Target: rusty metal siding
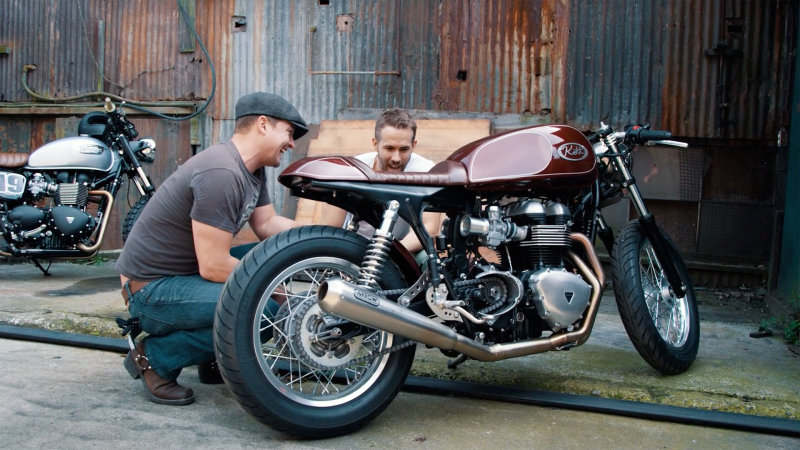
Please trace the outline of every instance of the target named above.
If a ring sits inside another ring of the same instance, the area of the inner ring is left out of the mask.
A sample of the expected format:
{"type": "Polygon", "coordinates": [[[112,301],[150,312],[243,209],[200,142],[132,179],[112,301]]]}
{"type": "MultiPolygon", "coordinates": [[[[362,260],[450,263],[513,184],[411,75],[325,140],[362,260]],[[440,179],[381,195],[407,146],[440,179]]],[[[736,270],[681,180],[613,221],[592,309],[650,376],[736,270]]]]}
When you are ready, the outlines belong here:
{"type": "MultiPolygon", "coordinates": [[[[204,74],[209,71],[198,50],[195,54],[179,52],[179,33],[183,24],[178,12],[177,3],[154,0],[140,0],[107,2],[100,0],[57,1],[35,0],[5,0],[0,12],[0,42],[11,46],[11,53],[0,60],[0,100],[22,102],[31,100],[20,84],[20,74],[24,65],[33,64],[38,67],[27,76],[31,88],[42,95],[62,98],[103,90],[132,99],[153,101],[203,98],[211,90],[204,74]],[[100,60],[104,60],[104,80],[98,90],[100,60]],[[101,22],[105,27],[103,38],[98,37],[101,22]]],[[[212,2],[215,8],[224,8],[226,2],[212,2]]]]}
{"type": "Polygon", "coordinates": [[[664,33],[663,18],[664,0],[644,4],[635,0],[610,1],[571,2],[569,47],[566,80],[566,116],[555,118],[582,128],[596,128],[601,120],[615,126],[635,122],[649,122],[660,125],[661,100],[661,76],[663,64],[660,50],[664,33]]]}
{"type": "Polygon", "coordinates": [[[778,0],[757,1],[739,0],[656,1],[644,4],[633,0],[571,2],[571,29],[569,59],[570,74],[567,80],[567,122],[580,127],[594,126],[601,119],[618,126],[634,121],[648,122],[682,136],[711,138],[764,139],[774,146],[786,119],[793,47],[790,43],[795,33],[798,2],[778,0]]]}
{"type": "Polygon", "coordinates": [[[10,53],[0,56],[0,101],[30,101],[20,82],[23,65],[35,64],[38,68],[29,74],[29,83],[38,87],[42,94],[60,97],[69,96],[76,92],[88,92],[96,86],[96,75],[82,24],[85,14],[90,7],[88,1],[64,2],[5,0],[0,12],[0,43],[10,47],[10,53]]]}
{"type": "Polygon", "coordinates": [[[95,6],[105,13],[97,19],[106,21],[106,65],[107,89],[117,91],[123,96],[131,99],[156,101],[173,100],[193,100],[198,97],[205,98],[211,89],[204,89],[203,76],[208,70],[207,65],[199,63],[203,58],[199,48],[193,53],[180,53],[180,32],[184,25],[175,1],[133,0],[121,2],[96,2],[95,6]]]}
{"type": "Polygon", "coordinates": [[[548,114],[553,109],[552,92],[560,90],[554,77],[559,71],[563,55],[559,53],[565,48],[561,44],[567,36],[567,28],[563,25],[568,18],[568,9],[562,7],[560,2],[545,0],[502,0],[490,2],[442,2],[438,28],[441,34],[439,95],[443,98],[437,108],[448,110],[519,114],[525,113],[548,114]]]}

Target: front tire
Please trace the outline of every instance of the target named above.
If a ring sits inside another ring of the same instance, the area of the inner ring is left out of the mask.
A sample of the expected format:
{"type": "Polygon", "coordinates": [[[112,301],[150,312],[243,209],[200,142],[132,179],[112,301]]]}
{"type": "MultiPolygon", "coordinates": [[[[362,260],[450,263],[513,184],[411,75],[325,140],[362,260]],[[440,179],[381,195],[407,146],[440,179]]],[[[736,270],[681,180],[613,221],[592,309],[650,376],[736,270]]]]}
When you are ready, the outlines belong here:
{"type": "MultiPolygon", "coordinates": [[[[308,226],[283,232],[261,243],[244,257],[224,286],[216,312],[214,327],[215,350],[221,373],[229,388],[243,407],[258,420],[292,436],[306,438],[330,437],[351,432],[365,425],[387,407],[404,383],[413,361],[415,349],[413,345],[385,354],[380,352],[401,343],[403,339],[388,333],[364,327],[323,312],[317,304],[316,291],[323,280],[336,276],[352,282],[356,279],[368,241],[355,233],[332,227],[308,226]]],[[[387,260],[381,275],[383,290],[406,287],[395,263],[387,260]]]]}
{"type": "Polygon", "coordinates": [[[658,228],[667,245],[669,255],[685,287],[684,298],[678,298],[669,284],[651,245],[639,221],[631,221],[623,227],[618,236],[614,248],[612,271],[614,290],[622,321],[629,336],[640,355],[654,368],[664,374],[677,374],[686,371],[695,360],[699,345],[699,317],[693,286],[684,262],[676,248],[664,231],[658,228]]]}
{"type": "Polygon", "coordinates": [[[127,239],[134,225],[142,211],[151,197],[151,195],[144,195],[138,199],[136,203],[134,204],[126,215],[121,228],[121,232],[123,244],[127,239]]]}

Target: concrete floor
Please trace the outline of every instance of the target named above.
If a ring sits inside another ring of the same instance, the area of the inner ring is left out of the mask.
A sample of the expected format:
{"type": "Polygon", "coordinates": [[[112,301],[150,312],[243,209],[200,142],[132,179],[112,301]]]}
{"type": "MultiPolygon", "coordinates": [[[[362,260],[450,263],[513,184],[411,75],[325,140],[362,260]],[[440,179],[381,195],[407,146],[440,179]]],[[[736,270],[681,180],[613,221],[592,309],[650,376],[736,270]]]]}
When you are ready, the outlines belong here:
{"type": "Polygon", "coordinates": [[[258,422],[241,409],[224,385],[201,385],[194,371],[186,371],[183,382],[195,389],[197,403],[181,407],[158,405],[145,400],[140,382],[130,378],[121,368],[122,357],[114,353],[37,343],[0,339],[0,407],[2,447],[18,449],[39,448],[307,448],[345,449],[358,448],[423,448],[427,449],[540,448],[578,449],[593,448],[677,448],[795,449],[800,446],[800,439],[643,420],[599,414],[479,400],[401,393],[387,409],[365,428],[349,435],[314,441],[298,441],[277,433],[258,422]]]}
{"type": "MultiPolygon", "coordinates": [[[[757,304],[744,303],[744,312],[725,302],[725,295],[707,291],[700,296],[701,346],[697,361],[684,375],[661,376],[642,360],[629,341],[617,314],[613,296],[606,292],[594,331],[587,344],[566,352],[554,352],[492,363],[468,361],[453,370],[445,368],[447,359],[437,349],[418,348],[412,375],[503,385],[800,420],[800,357],[778,337],[751,338],[763,315],[757,304]]],[[[178,409],[188,428],[176,435],[194,435],[194,421],[207,421],[208,426],[231,427],[224,433],[217,428],[201,436],[224,435],[231,439],[227,446],[257,445],[236,439],[278,439],[277,446],[307,446],[302,442],[287,443],[247,416],[223,387],[198,384],[194,370],[186,370],[180,381],[198,392],[198,404],[185,408],[167,408],[161,420],[158,411],[165,407],[149,403],[141,392],[141,384],[128,378],[117,355],[10,341],[0,341],[3,368],[15,368],[0,375],[0,386],[14,386],[0,391],[0,409],[12,408],[15,426],[24,436],[37,417],[59,416],[49,423],[62,428],[61,422],[81,421],[111,442],[115,437],[103,433],[121,434],[127,417],[135,417],[133,428],[141,430],[141,416],[153,415],[151,424],[164,432],[162,421],[178,409]],[[112,409],[91,418],[80,418],[94,407],[112,409]],[[225,420],[227,413],[238,426],[208,423],[225,420]],[[106,396],[113,396],[120,405],[108,406],[106,396]],[[131,411],[121,415],[114,408],[131,411]],[[21,403],[8,403],[18,396],[21,403]],[[63,411],[56,414],[41,409],[63,411]],[[45,356],[32,356],[41,350],[45,356]],[[28,367],[19,373],[16,367],[28,367]]],[[[721,430],[706,430],[697,434],[697,428],[613,418],[613,433],[587,424],[606,421],[599,416],[490,402],[403,394],[368,429],[373,430],[397,425],[395,445],[365,430],[360,441],[312,443],[310,447],[368,447],[374,445],[444,447],[457,432],[470,438],[461,441],[462,446],[477,448],[489,446],[500,435],[513,447],[536,441],[547,447],[571,447],[569,436],[579,437],[579,442],[618,447],[643,441],[648,448],[660,443],[673,447],[704,446],[706,433],[718,434],[721,430]],[[694,429],[691,440],[666,439],[671,427],[694,429]],[[438,418],[448,423],[444,427],[428,417],[438,418]],[[457,423],[464,428],[445,431],[457,423]]],[[[126,315],[112,261],[93,264],[54,263],[47,278],[32,264],[0,264],[0,323],[118,337],[114,317],[126,315]]],[[[3,436],[11,425],[5,419],[0,427],[3,436]]],[[[741,436],[729,442],[750,445],[741,436]]]]}

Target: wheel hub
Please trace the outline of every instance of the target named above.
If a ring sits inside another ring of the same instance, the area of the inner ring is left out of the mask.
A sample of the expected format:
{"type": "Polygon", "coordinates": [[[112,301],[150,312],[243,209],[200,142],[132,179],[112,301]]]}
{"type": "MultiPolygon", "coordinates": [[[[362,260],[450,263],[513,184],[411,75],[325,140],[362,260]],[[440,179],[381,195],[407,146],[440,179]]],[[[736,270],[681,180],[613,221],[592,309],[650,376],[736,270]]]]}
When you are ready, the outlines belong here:
{"type": "Polygon", "coordinates": [[[345,337],[340,327],[336,326],[337,322],[330,316],[324,313],[314,299],[308,299],[297,308],[287,322],[286,333],[290,338],[290,344],[293,350],[306,365],[323,370],[336,370],[345,366],[356,357],[358,350],[361,346],[362,336],[345,337]]]}

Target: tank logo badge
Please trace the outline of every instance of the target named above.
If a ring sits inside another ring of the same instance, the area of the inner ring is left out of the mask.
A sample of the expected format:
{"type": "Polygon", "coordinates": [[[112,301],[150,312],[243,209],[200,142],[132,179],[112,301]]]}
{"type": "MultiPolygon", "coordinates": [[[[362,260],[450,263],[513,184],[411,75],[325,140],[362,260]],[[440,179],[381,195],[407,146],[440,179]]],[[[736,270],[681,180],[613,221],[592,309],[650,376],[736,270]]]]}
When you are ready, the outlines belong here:
{"type": "Polygon", "coordinates": [[[580,144],[574,143],[565,143],[560,146],[557,151],[558,155],[562,158],[571,161],[579,161],[584,159],[590,154],[587,148],[580,144]]]}
{"type": "Polygon", "coordinates": [[[84,145],[80,147],[79,152],[85,154],[100,154],[102,153],[104,149],[102,146],[96,145],[84,145]]]}
{"type": "Polygon", "coordinates": [[[354,297],[359,300],[377,307],[380,303],[379,298],[375,295],[369,292],[361,290],[355,289],[354,292],[354,297]]]}

